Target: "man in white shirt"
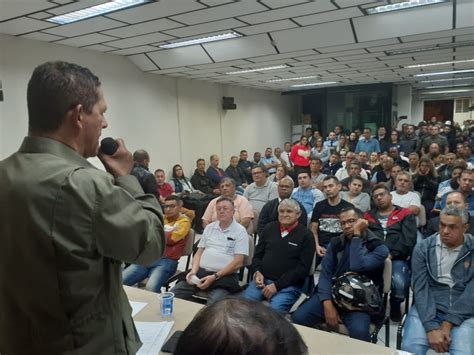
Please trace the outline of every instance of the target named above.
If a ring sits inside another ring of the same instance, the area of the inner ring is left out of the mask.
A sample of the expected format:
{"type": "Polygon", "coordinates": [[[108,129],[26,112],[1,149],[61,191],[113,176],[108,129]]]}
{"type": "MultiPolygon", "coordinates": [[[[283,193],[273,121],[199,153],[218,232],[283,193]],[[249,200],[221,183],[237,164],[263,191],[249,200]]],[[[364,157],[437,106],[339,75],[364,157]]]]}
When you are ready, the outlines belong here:
{"type": "Polygon", "coordinates": [[[391,191],[392,199],[392,203],[403,208],[408,208],[416,216],[418,216],[420,212],[421,201],[419,195],[411,190],[412,188],[412,179],[411,175],[407,172],[401,172],[396,175],[395,180],[395,191],[391,191]]]}
{"type": "Polygon", "coordinates": [[[198,249],[193,259],[191,271],[186,276],[186,280],[181,281],[171,290],[177,298],[192,299],[192,295],[200,290],[209,291],[207,305],[212,304],[232,293],[238,292],[240,289],[238,282],[238,270],[244,265],[244,256],[248,256],[249,250],[249,246],[248,235],[244,227],[235,221],[233,217],[234,213],[234,204],[232,200],[222,196],[216,203],[217,221],[209,224],[205,229],[198,245],[198,249]]]}

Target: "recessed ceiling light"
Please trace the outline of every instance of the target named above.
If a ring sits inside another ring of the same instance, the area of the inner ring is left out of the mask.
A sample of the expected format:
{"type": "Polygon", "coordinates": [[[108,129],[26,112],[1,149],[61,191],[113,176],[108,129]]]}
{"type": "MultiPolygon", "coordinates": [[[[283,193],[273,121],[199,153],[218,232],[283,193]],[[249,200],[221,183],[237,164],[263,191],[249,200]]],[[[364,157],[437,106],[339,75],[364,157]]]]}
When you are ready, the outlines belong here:
{"type": "Polygon", "coordinates": [[[419,83],[425,83],[436,82],[440,82],[456,80],[467,80],[474,79],[474,77],[460,77],[458,78],[451,78],[439,79],[429,80],[419,81],[419,83]]]}
{"type": "Polygon", "coordinates": [[[46,21],[62,25],[78,21],[85,19],[102,15],[108,13],[143,4],[146,3],[153,2],[156,0],[114,0],[102,4],[90,7],[64,14],[52,17],[46,20],[46,21]]]}
{"type": "Polygon", "coordinates": [[[317,78],[320,76],[304,76],[302,77],[296,77],[288,78],[274,79],[265,81],[268,83],[277,82],[287,81],[300,80],[301,80],[317,78]]]}
{"type": "Polygon", "coordinates": [[[318,82],[320,83],[316,83],[300,84],[292,85],[289,87],[300,87],[315,86],[326,85],[335,84],[338,82],[318,82]]]}
{"type": "Polygon", "coordinates": [[[449,71],[442,72],[426,73],[422,73],[414,75],[416,77],[433,76],[442,75],[446,75],[455,74],[453,75],[464,73],[474,72],[474,69],[469,69],[465,70],[461,70],[449,71]]]}
{"type": "Polygon", "coordinates": [[[415,48],[411,48],[389,51],[384,52],[389,56],[396,55],[408,54],[434,50],[449,49],[464,47],[469,46],[474,46],[474,41],[463,41],[465,42],[460,42],[440,44],[432,46],[427,47],[415,48]]]}
{"type": "Polygon", "coordinates": [[[470,92],[472,92],[472,90],[468,89],[456,89],[452,90],[437,91],[429,92],[425,92],[421,94],[435,94],[452,93],[470,92]]]}
{"type": "Polygon", "coordinates": [[[450,0],[410,0],[392,4],[380,6],[375,7],[366,9],[367,14],[371,15],[381,13],[407,9],[410,8],[423,6],[441,3],[449,1],[450,0]]]}
{"type": "Polygon", "coordinates": [[[425,67],[441,65],[456,64],[461,63],[474,62],[474,59],[469,59],[465,60],[458,60],[445,62],[431,63],[421,64],[405,66],[404,68],[414,68],[425,67]]]}
{"type": "Polygon", "coordinates": [[[229,39],[240,37],[241,37],[241,35],[237,33],[233,32],[229,32],[227,33],[199,38],[178,42],[171,43],[159,46],[161,48],[174,48],[188,46],[192,45],[212,42],[229,39]]]}
{"type": "Polygon", "coordinates": [[[288,65],[276,65],[278,66],[274,66],[258,68],[242,70],[230,72],[223,73],[229,75],[242,74],[255,72],[266,71],[270,70],[283,69],[289,67],[288,65]]]}

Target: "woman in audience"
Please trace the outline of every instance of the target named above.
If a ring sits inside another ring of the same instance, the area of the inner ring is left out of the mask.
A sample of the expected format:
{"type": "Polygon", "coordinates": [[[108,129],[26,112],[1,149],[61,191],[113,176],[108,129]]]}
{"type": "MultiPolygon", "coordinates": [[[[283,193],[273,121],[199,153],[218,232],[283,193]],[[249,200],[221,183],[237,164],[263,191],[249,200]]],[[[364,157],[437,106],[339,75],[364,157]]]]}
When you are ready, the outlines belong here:
{"type": "Polygon", "coordinates": [[[348,142],[347,140],[348,151],[355,152],[356,147],[358,142],[358,138],[356,133],[355,132],[351,132],[349,136],[348,142]]]}
{"type": "Polygon", "coordinates": [[[315,145],[311,150],[311,159],[319,158],[324,163],[328,160],[330,155],[330,151],[329,148],[324,146],[323,143],[323,139],[320,137],[316,139],[315,145]]]}
{"type": "Polygon", "coordinates": [[[419,156],[417,153],[413,152],[414,153],[410,153],[408,157],[409,161],[409,166],[408,173],[413,176],[414,175],[417,173],[418,169],[419,156]]]}
{"type": "Polygon", "coordinates": [[[303,135],[298,143],[294,145],[292,149],[290,154],[290,158],[293,163],[296,177],[300,170],[301,171],[309,171],[310,158],[311,152],[310,154],[310,149],[307,137],[303,135]]]}
{"type": "Polygon", "coordinates": [[[375,167],[379,165],[380,165],[379,153],[375,152],[372,152],[370,156],[368,164],[370,168],[371,173],[375,167]]]}
{"type": "Polygon", "coordinates": [[[346,135],[342,134],[340,134],[338,144],[336,147],[336,151],[340,153],[341,153],[342,150],[347,151],[345,152],[349,151],[349,148],[346,135]]]}
{"type": "Polygon", "coordinates": [[[221,354],[244,355],[254,354],[265,355],[299,355],[308,354],[308,349],[297,329],[283,316],[260,302],[234,298],[227,298],[215,303],[211,306],[202,308],[186,328],[178,340],[174,354],[179,355],[210,354],[221,354]]]}
{"type": "Polygon", "coordinates": [[[390,140],[387,147],[387,152],[391,147],[395,147],[399,150],[397,151],[401,151],[401,149],[399,133],[397,130],[393,130],[391,131],[390,140]]]}
{"type": "Polygon", "coordinates": [[[424,156],[419,160],[417,173],[413,177],[413,182],[414,190],[420,193],[421,197],[421,203],[424,205],[427,216],[429,216],[431,211],[434,206],[434,198],[436,195],[438,187],[438,176],[433,163],[431,159],[426,156],[424,156]]]}
{"type": "Polygon", "coordinates": [[[182,166],[177,164],[172,167],[172,178],[169,182],[175,192],[176,195],[180,196],[189,194],[193,192],[199,192],[193,186],[191,182],[184,174],[182,166]]]}
{"type": "Polygon", "coordinates": [[[343,191],[339,194],[341,194],[341,198],[353,204],[357,208],[363,212],[369,211],[370,207],[370,197],[368,193],[362,192],[364,185],[364,179],[358,176],[350,177],[349,186],[348,184],[349,191],[343,191]]]}
{"type": "Polygon", "coordinates": [[[288,168],[285,166],[287,165],[281,165],[277,167],[276,172],[276,173],[269,176],[269,180],[278,184],[280,180],[284,177],[288,175],[288,168]]]}

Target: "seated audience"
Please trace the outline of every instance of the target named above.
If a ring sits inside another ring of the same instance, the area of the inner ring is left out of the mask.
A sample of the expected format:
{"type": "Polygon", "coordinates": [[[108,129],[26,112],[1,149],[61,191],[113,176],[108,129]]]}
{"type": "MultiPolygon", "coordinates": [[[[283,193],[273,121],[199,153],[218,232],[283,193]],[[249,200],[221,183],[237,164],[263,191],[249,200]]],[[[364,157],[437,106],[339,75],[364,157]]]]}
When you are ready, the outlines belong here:
{"type": "Polygon", "coordinates": [[[326,199],[317,203],[314,208],[311,219],[311,230],[314,236],[316,242],[317,264],[319,264],[324,256],[328,245],[331,239],[332,238],[337,236],[341,233],[341,229],[339,221],[339,214],[343,208],[353,207],[352,204],[342,199],[340,193],[342,187],[338,179],[332,176],[327,176],[323,182],[323,191],[326,197],[326,199]]]}
{"type": "Polygon", "coordinates": [[[192,182],[184,174],[182,166],[177,164],[172,167],[172,178],[169,183],[173,189],[174,193],[179,196],[184,196],[194,192],[200,192],[193,187],[192,182]]]}
{"type": "Polygon", "coordinates": [[[157,189],[159,195],[160,203],[163,204],[166,198],[170,196],[174,193],[174,191],[172,187],[169,183],[166,182],[166,176],[164,170],[160,169],[156,169],[154,173],[156,181],[157,189]]]}
{"type": "MultiPolygon", "coordinates": [[[[389,152],[391,148],[396,148],[398,152],[399,151],[401,150],[401,146],[400,142],[399,133],[397,130],[392,130],[390,136],[389,142],[388,145],[388,149],[385,151],[389,152]]],[[[395,161],[395,158],[394,159],[395,161]]]]}
{"type": "Polygon", "coordinates": [[[393,205],[391,193],[384,184],[374,186],[372,196],[375,207],[370,211],[365,213],[364,217],[369,223],[369,229],[378,235],[389,249],[392,262],[392,281],[390,299],[390,318],[394,321],[400,321],[401,317],[400,305],[408,294],[410,283],[410,270],[408,262],[417,239],[416,219],[409,209],[393,205]]]}
{"type": "Polygon", "coordinates": [[[299,224],[298,219],[303,212],[296,201],[289,199],[285,199],[278,205],[278,221],[267,224],[260,235],[252,263],[253,279],[244,292],[244,298],[259,301],[266,300],[270,303],[270,307],[281,313],[287,313],[300,296],[302,286],[310,270],[315,251],[315,243],[311,232],[304,226],[299,224]]]}
{"type": "Polygon", "coordinates": [[[191,180],[192,185],[197,189],[202,192],[209,196],[214,197],[219,195],[220,191],[218,187],[216,188],[213,187],[213,183],[209,176],[206,175],[205,160],[200,157],[196,162],[196,168],[191,180]]]}
{"type": "Polygon", "coordinates": [[[328,147],[324,146],[322,137],[318,138],[317,138],[315,142],[315,146],[311,149],[311,159],[314,159],[319,158],[324,164],[329,158],[330,154],[330,150],[328,147]]]}
{"type": "Polygon", "coordinates": [[[267,147],[263,156],[260,161],[260,164],[264,166],[265,169],[269,175],[276,173],[276,168],[281,164],[272,154],[272,148],[268,147],[267,147]]]}
{"type": "Polygon", "coordinates": [[[206,175],[211,179],[213,188],[218,188],[220,182],[225,175],[224,171],[218,166],[219,164],[219,156],[215,154],[214,154],[210,156],[210,164],[207,170],[206,171],[206,175]]]}
{"type": "Polygon", "coordinates": [[[252,175],[254,182],[247,187],[244,192],[244,197],[251,203],[254,212],[256,218],[267,201],[274,199],[278,196],[277,185],[269,180],[265,175],[265,169],[259,165],[252,168],[252,175]]]}
{"type": "Polygon", "coordinates": [[[409,159],[409,164],[408,173],[413,176],[413,175],[417,173],[418,170],[419,156],[418,154],[414,152],[415,153],[410,153],[408,157],[409,159]]]}
{"type": "Polygon", "coordinates": [[[336,149],[338,142],[337,140],[338,138],[335,132],[329,132],[328,137],[328,139],[324,142],[324,146],[329,149],[331,153],[336,151],[336,149]]]}
{"type": "MultiPolygon", "coordinates": [[[[352,160],[347,169],[343,169],[348,172],[348,176],[340,180],[342,186],[344,190],[348,190],[349,185],[349,181],[350,183],[352,177],[359,177],[362,179],[363,183],[363,191],[367,193],[370,193],[371,189],[371,183],[361,175],[365,172],[361,167],[361,166],[360,162],[356,160],[352,160]]],[[[344,174],[339,174],[345,176],[345,172],[344,174]]]]}
{"type": "Polygon", "coordinates": [[[392,199],[392,203],[397,206],[404,208],[408,208],[412,213],[413,215],[418,216],[420,212],[421,202],[420,197],[416,192],[411,191],[412,187],[412,180],[411,175],[407,172],[399,172],[395,177],[395,191],[391,191],[392,199]]]}
{"type": "MultiPolygon", "coordinates": [[[[446,194],[446,206],[444,207],[451,206],[455,206],[464,208],[468,210],[468,206],[465,195],[464,195],[459,191],[451,191],[446,194]]],[[[439,228],[440,216],[430,218],[428,222],[423,234],[425,238],[430,236],[438,232],[439,228]]],[[[470,215],[469,218],[469,228],[468,233],[474,236],[474,216],[470,215]]]]}
{"type": "Polygon", "coordinates": [[[342,163],[340,160],[340,156],[337,152],[333,152],[330,156],[328,161],[324,164],[323,170],[323,174],[330,176],[334,176],[339,169],[342,168],[342,163]]]}
{"type": "Polygon", "coordinates": [[[202,308],[186,328],[178,341],[174,355],[217,354],[248,355],[252,354],[265,355],[304,355],[308,353],[308,349],[296,328],[281,315],[261,303],[242,299],[228,298],[207,307],[202,308]]]}
{"type": "Polygon", "coordinates": [[[251,169],[253,165],[248,159],[248,152],[245,150],[241,150],[240,153],[238,164],[237,166],[244,172],[246,179],[246,183],[249,184],[252,182],[251,171],[251,169]]]}
{"type": "MultiPolygon", "coordinates": [[[[474,171],[470,170],[464,170],[461,174],[458,179],[459,187],[457,191],[461,192],[464,196],[468,205],[468,212],[472,217],[474,214],[474,198],[473,194],[474,184],[474,171]]],[[[444,208],[446,204],[446,195],[443,195],[440,202],[440,208],[444,208]]]]}
{"type": "Polygon", "coordinates": [[[312,159],[310,163],[310,172],[311,180],[313,187],[317,188],[321,190],[322,186],[322,182],[327,175],[322,173],[321,171],[323,167],[323,163],[321,159],[317,158],[316,159],[312,159]]]}
{"type": "Polygon", "coordinates": [[[394,162],[392,158],[387,156],[382,160],[381,165],[382,170],[377,171],[373,176],[371,182],[375,184],[381,183],[381,182],[385,183],[389,181],[391,179],[392,175],[392,170],[394,163],[394,162]]]}
{"type": "Polygon", "coordinates": [[[349,147],[347,143],[347,138],[345,134],[340,134],[338,137],[338,143],[336,147],[336,152],[340,152],[339,153],[342,151],[348,152],[349,151],[349,147]]]}
{"type": "Polygon", "coordinates": [[[355,152],[356,147],[359,140],[357,135],[355,132],[351,132],[349,136],[348,143],[347,141],[348,151],[355,152]]]}
{"type": "Polygon", "coordinates": [[[354,176],[349,178],[348,187],[348,191],[341,191],[341,198],[346,201],[354,205],[358,209],[364,212],[368,211],[370,208],[370,197],[368,193],[362,191],[364,186],[365,180],[359,176],[354,176]]]}
{"type": "Polygon", "coordinates": [[[130,174],[135,176],[137,178],[145,193],[153,194],[158,200],[160,196],[157,188],[156,180],[152,173],[149,170],[149,164],[150,160],[149,155],[145,150],[136,150],[133,154],[134,165],[130,174]]]}
{"type": "Polygon", "coordinates": [[[216,202],[222,197],[225,197],[233,201],[234,205],[234,218],[236,222],[241,224],[245,228],[247,228],[254,217],[252,207],[246,198],[236,194],[236,189],[235,182],[230,178],[226,177],[221,180],[220,186],[221,196],[213,199],[208,205],[202,218],[204,229],[209,224],[217,220],[216,202]]]}
{"type": "Polygon", "coordinates": [[[416,245],[412,261],[414,298],[415,303],[410,310],[404,326],[402,345],[402,350],[421,355],[425,355],[430,348],[437,352],[448,352],[452,354],[474,354],[474,272],[473,259],[474,243],[473,236],[467,233],[469,227],[467,210],[461,207],[449,206],[441,211],[439,227],[439,232],[416,245]]]}
{"type": "Polygon", "coordinates": [[[418,165],[418,171],[413,177],[413,186],[414,190],[420,193],[421,197],[421,203],[424,205],[427,217],[434,206],[434,198],[436,195],[438,187],[438,176],[433,163],[426,155],[420,158],[418,165]]]}
{"type": "MultiPolygon", "coordinates": [[[[438,186],[438,190],[436,196],[436,200],[440,200],[443,195],[451,191],[456,191],[459,187],[458,180],[462,172],[467,169],[467,164],[463,161],[457,163],[452,169],[451,178],[447,180],[440,182],[438,186]]],[[[441,206],[437,206],[437,202],[434,208],[438,208],[441,206]]]]}
{"type": "Polygon", "coordinates": [[[191,300],[193,294],[200,290],[209,291],[207,304],[209,305],[231,294],[239,291],[240,287],[238,281],[238,270],[243,266],[244,260],[244,256],[248,256],[249,250],[249,246],[248,235],[244,227],[237,223],[233,218],[234,212],[234,206],[233,201],[225,197],[221,197],[216,203],[217,221],[209,224],[205,229],[198,245],[198,249],[193,258],[192,267],[185,280],[179,282],[171,290],[177,298],[181,298],[191,300]],[[199,282],[195,283],[193,276],[198,278],[199,282]]]}
{"type": "Polygon", "coordinates": [[[408,157],[411,153],[415,153],[419,151],[420,145],[420,141],[416,135],[415,132],[415,126],[411,124],[408,124],[400,140],[400,143],[401,147],[400,152],[406,157],[408,157]]]}
{"type": "Polygon", "coordinates": [[[309,172],[301,171],[297,177],[299,186],[294,189],[291,198],[301,203],[304,207],[303,213],[307,213],[308,219],[311,219],[312,212],[315,204],[325,199],[324,194],[318,189],[313,187],[309,172]]]}
{"type": "Polygon", "coordinates": [[[260,164],[261,158],[261,153],[259,152],[254,152],[253,157],[254,160],[253,160],[252,164],[253,166],[258,165],[260,164]]]}
{"type": "Polygon", "coordinates": [[[343,162],[343,167],[342,167],[336,172],[335,177],[337,177],[339,181],[341,181],[351,176],[352,176],[350,172],[352,162],[357,162],[358,168],[358,173],[357,175],[367,180],[368,177],[366,171],[361,168],[361,164],[356,159],[356,154],[352,152],[348,152],[346,155],[346,159],[344,164],[343,162]]]}
{"type": "Polygon", "coordinates": [[[290,142],[285,142],[284,145],[284,149],[281,154],[281,159],[285,164],[289,171],[292,171],[293,169],[293,164],[290,158],[291,150],[292,149],[291,144],[290,142]]]}
{"type": "MultiPolygon", "coordinates": [[[[267,224],[274,221],[278,221],[278,206],[282,200],[291,198],[291,196],[294,186],[294,181],[288,176],[283,178],[282,178],[277,188],[278,192],[278,198],[268,201],[263,207],[260,213],[258,220],[257,233],[260,235],[267,224]]],[[[298,220],[299,224],[306,226],[308,218],[306,214],[302,213],[298,220]]],[[[300,206],[300,210],[304,210],[303,205],[297,201],[300,206]]]]}
{"type": "Polygon", "coordinates": [[[388,156],[392,158],[394,162],[394,164],[399,166],[403,169],[401,170],[408,170],[409,168],[409,161],[408,163],[405,159],[407,158],[402,158],[399,153],[399,148],[393,146],[389,148],[388,152],[388,156]]]}
{"type": "Polygon", "coordinates": [[[379,157],[379,153],[375,152],[372,152],[370,155],[370,159],[368,163],[368,164],[370,168],[371,174],[373,171],[373,169],[381,164],[379,157]]]}
{"type": "Polygon", "coordinates": [[[225,173],[226,176],[234,180],[236,187],[240,189],[243,193],[243,189],[248,186],[246,179],[245,173],[238,167],[238,163],[239,159],[237,156],[232,156],[230,159],[230,163],[228,167],[226,168],[225,173]]]}
{"type": "Polygon", "coordinates": [[[164,213],[164,225],[166,245],[163,257],[156,261],[148,267],[136,264],[129,265],[123,272],[123,285],[132,286],[148,278],[146,285],[146,289],[150,291],[160,293],[161,288],[168,279],[173,276],[177,269],[178,262],[183,252],[191,226],[191,220],[186,216],[180,213],[180,209],[183,205],[181,200],[175,196],[168,196],[165,200],[163,205],[164,213]]]}
{"type": "Polygon", "coordinates": [[[446,138],[440,135],[439,134],[439,127],[436,125],[432,125],[429,129],[429,135],[422,139],[421,144],[421,150],[423,154],[428,154],[428,148],[429,148],[431,144],[436,143],[439,148],[438,154],[439,153],[443,153],[445,154],[449,152],[449,144],[446,138]]]}
{"type": "Polygon", "coordinates": [[[456,161],[456,155],[453,153],[447,153],[445,157],[445,163],[443,166],[438,169],[438,173],[440,181],[442,182],[450,179],[452,175],[452,171],[456,161]]]}
{"type": "Polygon", "coordinates": [[[277,167],[276,172],[276,173],[271,175],[268,177],[269,181],[273,182],[276,184],[278,184],[281,179],[288,175],[288,171],[286,166],[285,165],[281,165],[277,167]]]}
{"type": "Polygon", "coordinates": [[[340,211],[339,218],[342,229],[342,234],[332,238],[322,262],[318,286],[314,293],[292,314],[292,322],[310,327],[318,323],[325,322],[329,329],[338,329],[339,323],[343,323],[347,327],[350,337],[365,341],[370,341],[369,328],[371,316],[368,312],[360,311],[344,311],[336,306],[333,299],[332,290],[334,279],[348,272],[355,272],[366,276],[373,281],[380,291],[383,289],[383,270],[385,260],[389,254],[389,250],[378,236],[367,229],[367,221],[362,219],[362,213],[353,207],[349,207],[340,211]]]}

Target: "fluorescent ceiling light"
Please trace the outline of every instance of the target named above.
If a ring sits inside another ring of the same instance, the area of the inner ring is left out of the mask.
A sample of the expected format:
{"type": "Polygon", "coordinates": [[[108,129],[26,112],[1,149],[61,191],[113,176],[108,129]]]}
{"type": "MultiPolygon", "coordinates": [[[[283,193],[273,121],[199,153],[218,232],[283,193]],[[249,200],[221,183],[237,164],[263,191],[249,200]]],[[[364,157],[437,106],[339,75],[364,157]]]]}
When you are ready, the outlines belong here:
{"type": "Polygon", "coordinates": [[[289,66],[285,64],[286,65],[279,65],[275,66],[258,68],[242,70],[230,72],[223,73],[227,75],[242,74],[256,72],[272,70],[288,68],[289,66]]]}
{"type": "Polygon", "coordinates": [[[472,92],[472,90],[468,89],[456,89],[452,90],[437,91],[429,92],[425,92],[421,94],[427,94],[432,95],[436,94],[453,93],[470,92],[472,92]]]}
{"type": "Polygon", "coordinates": [[[274,79],[265,81],[268,83],[277,82],[288,81],[297,80],[301,80],[317,78],[320,76],[304,76],[302,77],[296,77],[288,78],[274,79]]]}
{"type": "Polygon", "coordinates": [[[292,85],[289,87],[300,87],[315,86],[324,85],[335,84],[338,82],[320,82],[318,83],[301,84],[292,85]]]}
{"type": "Polygon", "coordinates": [[[227,32],[229,33],[224,33],[222,34],[205,37],[200,38],[167,44],[159,46],[161,48],[168,48],[166,49],[188,46],[198,44],[206,43],[234,38],[241,37],[241,35],[237,33],[233,32],[227,32]]]}
{"type": "Polygon", "coordinates": [[[465,42],[460,42],[440,44],[432,46],[427,47],[415,48],[410,48],[390,51],[386,51],[387,56],[406,54],[422,52],[427,51],[457,48],[469,46],[474,46],[474,41],[463,41],[465,42]]]}
{"type": "Polygon", "coordinates": [[[402,10],[410,8],[423,6],[441,3],[449,1],[450,0],[411,0],[409,1],[405,1],[397,3],[370,8],[366,9],[366,11],[369,15],[374,14],[393,11],[402,10]]]}
{"type": "Polygon", "coordinates": [[[74,22],[93,17],[99,16],[104,14],[142,4],[147,3],[154,1],[155,0],[114,0],[102,4],[90,7],[64,14],[53,17],[46,19],[49,23],[50,22],[62,25],[74,22]]]}
{"type": "Polygon", "coordinates": [[[474,79],[474,77],[460,77],[458,78],[453,78],[439,79],[429,80],[419,81],[419,83],[425,83],[436,82],[440,82],[456,80],[467,80],[474,79]]]}
{"type": "Polygon", "coordinates": [[[404,68],[414,68],[425,67],[441,65],[456,64],[461,63],[474,62],[474,59],[469,59],[465,60],[459,60],[444,62],[433,63],[421,64],[405,66],[404,68]]]}
{"type": "Polygon", "coordinates": [[[428,73],[424,73],[413,75],[416,77],[432,76],[441,75],[445,75],[456,74],[465,73],[474,72],[474,69],[469,69],[465,70],[459,70],[442,72],[428,73]]]}

